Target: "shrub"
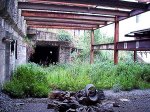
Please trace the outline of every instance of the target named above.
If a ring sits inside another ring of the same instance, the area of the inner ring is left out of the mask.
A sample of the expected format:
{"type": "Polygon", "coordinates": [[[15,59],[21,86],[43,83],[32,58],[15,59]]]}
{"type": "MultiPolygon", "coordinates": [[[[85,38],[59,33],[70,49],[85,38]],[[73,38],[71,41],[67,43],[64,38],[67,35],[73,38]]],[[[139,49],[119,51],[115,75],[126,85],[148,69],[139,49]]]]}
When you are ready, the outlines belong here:
{"type": "Polygon", "coordinates": [[[21,97],[46,97],[48,93],[49,89],[48,87],[47,76],[46,76],[47,74],[42,67],[39,66],[35,64],[31,63],[28,64],[19,66],[15,71],[14,73],[11,81],[6,83],[4,87],[4,91],[8,93],[13,97],[18,97],[16,96],[21,97]]]}
{"type": "Polygon", "coordinates": [[[150,83],[150,66],[148,65],[144,65],[143,63],[143,67],[141,68],[143,68],[142,72],[143,72],[141,75],[142,80],[146,81],[146,82],[150,83]]]}
{"type": "Polygon", "coordinates": [[[24,94],[25,94],[23,90],[23,87],[22,82],[21,84],[18,80],[14,79],[13,81],[7,82],[4,86],[4,92],[5,92],[11,96],[12,97],[17,98],[21,98],[25,97],[24,94]]]}

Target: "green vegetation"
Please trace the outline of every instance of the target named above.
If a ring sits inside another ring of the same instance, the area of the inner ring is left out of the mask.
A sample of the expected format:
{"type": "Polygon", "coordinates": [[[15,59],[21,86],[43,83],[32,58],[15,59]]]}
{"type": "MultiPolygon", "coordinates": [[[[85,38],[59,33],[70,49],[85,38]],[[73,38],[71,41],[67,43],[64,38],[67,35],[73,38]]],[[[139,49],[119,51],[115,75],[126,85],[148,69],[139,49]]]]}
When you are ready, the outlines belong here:
{"type": "Polygon", "coordinates": [[[32,63],[31,65],[30,63],[28,64],[19,66],[15,71],[13,76],[10,82],[7,82],[4,86],[4,92],[8,93],[11,95],[9,96],[16,97],[46,97],[49,90],[47,79],[47,72],[41,67],[37,65],[32,63]]]}
{"type": "Polygon", "coordinates": [[[33,42],[31,37],[29,37],[25,36],[23,39],[23,40],[26,44],[26,47],[27,51],[26,49],[27,53],[27,60],[28,58],[28,61],[31,56],[35,51],[35,42],[33,42]]]}
{"type": "MultiPolygon", "coordinates": [[[[13,97],[47,97],[50,90],[54,90],[56,89],[76,91],[83,89],[87,84],[91,83],[95,85],[99,89],[113,89],[115,93],[121,90],[142,89],[150,88],[150,64],[134,63],[132,61],[132,52],[119,52],[119,64],[115,66],[112,62],[113,58],[113,51],[95,51],[95,64],[89,65],[90,44],[90,40],[91,32],[89,31],[85,31],[84,37],[81,37],[79,45],[81,49],[83,49],[81,53],[75,57],[74,63],[66,64],[51,65],[48,67],[40,66],[33,63],[29,63],[24,65],[19,66],[14,72],[12,79],[4,85],[3,91],[13,97]]],[[[95,43],[109,43],[113,42],[112,37],[108,37],[100,33],[100,29],[95,32],[95,43]]],[[[64,41],[72,41],[72,37],[69,33],[64,30],[60,30],[58,34],[59,36],[59,40],[64,41]]]]}
{"type": "Polygon", "coordinates": [[[58,40],[61,41],[71,41],[72,40],[71,37],[70,33],[65,30],[59,30],[58,33],[58,40]]]}
{"type": "Polygon", "coordinates": [[[112,89],[116,92],[122,90],[141,89],[150,88],[150,65],[146,64],[134,63],[121,63],[117,65],[113,65],[113,63],[109,62],[100,62],[96,64],[91,65],[87,63],[83,63],[79,61],[77,63],[71,64],[56,65],[52,65],[48,67],[44,67],[31,63],[19,66],[14,73],[14,74],[11,81],[6,83],[4,87],[4,92],[8,93],[13,97],[46,97],[49,91],[52,90],[58,89],[75,91],[80,90],[84,88],[86,84],[92,83],[93,84],[99,89],[112,89]]]}

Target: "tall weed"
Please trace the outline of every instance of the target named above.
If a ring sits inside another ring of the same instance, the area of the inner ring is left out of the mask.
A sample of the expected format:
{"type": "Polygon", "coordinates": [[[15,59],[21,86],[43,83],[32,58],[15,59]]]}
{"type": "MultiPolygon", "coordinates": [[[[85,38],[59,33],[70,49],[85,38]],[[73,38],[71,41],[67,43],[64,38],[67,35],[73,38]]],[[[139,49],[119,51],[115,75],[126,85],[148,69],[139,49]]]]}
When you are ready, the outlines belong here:
{"type": "Polygon", "coordinates": [[[47,95],[48,90],[49,92],[47,77],[47,72],[43,69],[45,68],[41,67],[38,65],[31,63],[23,65],[20,66],[16,69],[10,82],[7,82],[4,87],[4,92],[10,93],[9,94],[13,97],[46,97],[47,95]]]}
{"type": "Polygon", "coordinates": [[[48,67],[44,67],[31,63],[19,66],[15,71],[13,76],[10,82],[7,82],[4,87],[4,91],[10,94],[11,96],[16,97],[46,97],[49,91],[52,90],[58,89],[65,90],[77,91],[83,89],[87,84],[92,83],[99,89],[114,89],[115,92],[122,90],[128,90],[140,88],[140,89],[149,88],[150,88],[150,84],[149,80],[150,76],[150,65],[148,64],[134,63],[120,63],[117,65],[115,65],[111,62],[102,62],[90,65],[91,64],[80,62],[82,61],[77,61],[76,63],[70,64],[65,64],[51,65],[48,67]]]}

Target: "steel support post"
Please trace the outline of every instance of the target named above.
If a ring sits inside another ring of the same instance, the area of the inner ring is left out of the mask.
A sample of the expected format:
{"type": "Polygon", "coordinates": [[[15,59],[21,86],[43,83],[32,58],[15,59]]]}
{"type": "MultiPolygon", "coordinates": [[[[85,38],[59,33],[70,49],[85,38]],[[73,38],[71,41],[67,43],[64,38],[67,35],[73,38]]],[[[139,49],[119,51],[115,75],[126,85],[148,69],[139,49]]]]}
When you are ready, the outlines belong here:
{"type": "Polygon", "coordinates": [[[90,63],[91,65],[94,61],[94,50],[92,45],[94,45],[94,30],[92,28],[91,33],[91,44],[90,57],[90,63]]]}
{"type": "Polygon", "coordinates": [[[137,52],[138,51],[134,50],[134,62],[138,61],[137,60],[137,52]]]}
{"type": "Polygon", "coordinates": [[[116,15],[115,21],[115,25],[114,38],[114,64],[118,64],[118,56],[117,43],[119,40],[119,24],[118,17],[116,15]]]}

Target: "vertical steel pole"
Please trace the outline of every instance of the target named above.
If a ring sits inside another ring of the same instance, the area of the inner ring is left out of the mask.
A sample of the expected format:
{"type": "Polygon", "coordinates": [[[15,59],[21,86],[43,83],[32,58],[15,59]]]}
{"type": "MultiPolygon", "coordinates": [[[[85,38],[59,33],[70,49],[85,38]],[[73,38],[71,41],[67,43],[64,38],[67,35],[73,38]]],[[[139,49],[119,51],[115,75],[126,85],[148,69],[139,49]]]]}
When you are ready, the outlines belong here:
{"type": "Polygon", "coordinates": [[[94,44],[94,30],[91,30],[91,43],[90,56],[90,63],[91,65],[94,61],[94,52],[92,44],[93,46],[94,44]]]}
{"type": "Polygon", "coordinates": [[[115,18],[115,25],[114,38],[114,64],[118,64],[118,56],[117,43],[119,40],[119,23],[117,15],[115,18]]]}
{"type": "Polygon", "coordinates": [[[138,61],[137,60],[137,51],[135,49],[134,54],[134,62],[138,61]]]}

